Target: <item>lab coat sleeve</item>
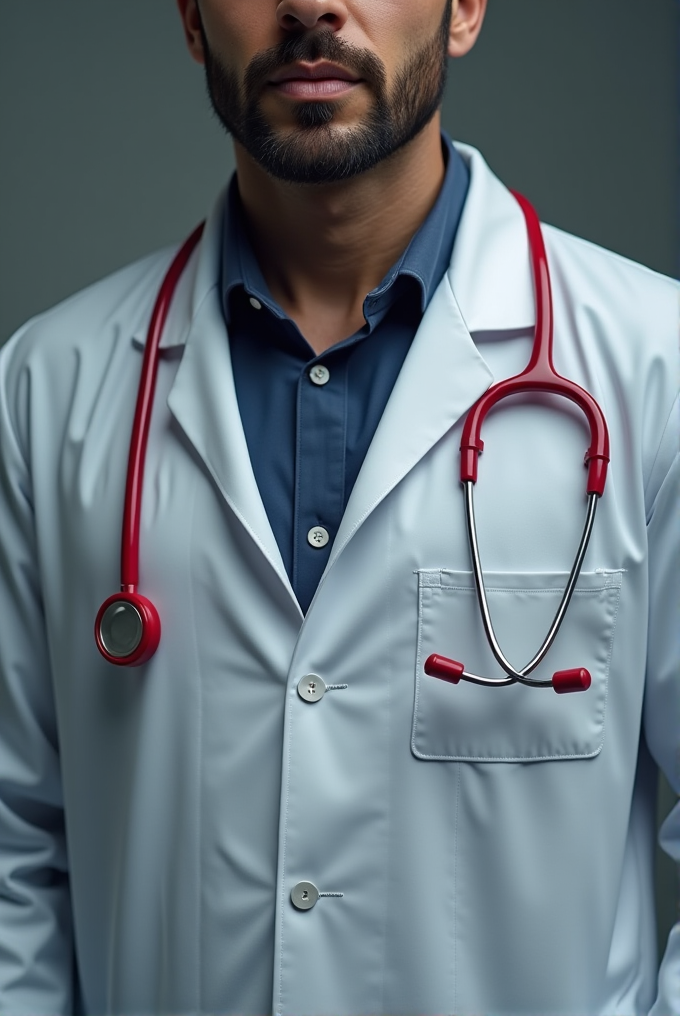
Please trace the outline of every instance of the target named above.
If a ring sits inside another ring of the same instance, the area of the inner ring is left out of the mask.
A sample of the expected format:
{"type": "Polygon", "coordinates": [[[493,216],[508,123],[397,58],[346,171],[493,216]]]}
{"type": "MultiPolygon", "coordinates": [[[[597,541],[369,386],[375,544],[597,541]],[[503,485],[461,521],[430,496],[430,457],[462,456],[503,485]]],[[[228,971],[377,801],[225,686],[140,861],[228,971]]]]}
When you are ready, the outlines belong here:
{"type": "MultiPolygon", "coordinates": [[[[653,497],[648,523],[650,602],[648,667],[644,719],[646,740],[654,757],[676,794],[680,794],[680,570],[680,459],[678,452],[680,417],[677,403],[671,415],[652,475],[653,497]],[[670,458],[673,462],[661,479],[663,466],[670,458]]],[[[664,953],[659,974],[658,996],[649,1016],[680,1016],[680,920],[672,928],[664,953]]],[[[680,803],[678,803],[663,824],[660,834],[660,845],[676,862],[680,862],[680,803]]]]}
{"type": "Polygon", "coordinates": [[[69,885],[56,718],[42,603],[34,515],[26,409],[30,387],[30,371],[13,365],[23,337],[20,333],[0,351],[0,1015],[7,1016],[73,1013],[73,957],[69,885]]]}

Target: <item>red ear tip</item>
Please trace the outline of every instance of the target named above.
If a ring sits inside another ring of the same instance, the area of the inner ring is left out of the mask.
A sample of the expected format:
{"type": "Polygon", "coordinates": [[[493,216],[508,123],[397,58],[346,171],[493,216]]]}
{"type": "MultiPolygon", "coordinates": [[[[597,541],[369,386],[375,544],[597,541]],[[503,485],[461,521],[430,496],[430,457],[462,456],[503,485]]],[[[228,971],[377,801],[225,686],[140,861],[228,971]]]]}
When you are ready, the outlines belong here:
{"type": "Polygon", "coordinates": [[[424,663],[424,672],[430,676],[455,684],[459,682],[464,670],[464,665],[458,662],[436,654],[431,654],[424,663]]]}
{"type": "Polygon", "coordinates": [[[556,693],[561,694],[584,691],[588,690],[591,684],[591,676],[589,671],[583,667],[555,672],[553,675],[552,681],[553,687],[556,693]]]}

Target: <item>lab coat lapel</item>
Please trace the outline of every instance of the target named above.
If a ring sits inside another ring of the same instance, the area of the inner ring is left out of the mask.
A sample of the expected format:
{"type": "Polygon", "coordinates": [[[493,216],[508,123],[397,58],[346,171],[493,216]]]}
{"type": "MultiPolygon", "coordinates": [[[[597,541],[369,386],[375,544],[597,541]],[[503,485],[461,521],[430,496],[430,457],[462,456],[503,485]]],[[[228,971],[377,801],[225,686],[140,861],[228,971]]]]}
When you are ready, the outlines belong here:
{"type": "MultiPolygon", "coordinates": [[[[492,374],[476,347],[466,326],[446,275],[431,300],[395,385],[358,476],[341,523],[329,562],[330,567],[365,519],[400,481],[483,393],[493,381],[492,374]]],[[[452,460],[451,469],[456,470],[456,462],[452,460]]]]}
{"type": "Polygon", "coordinates": [[[217,291],[213,289],[201,307],[194,321],[168,402],[170,410],[204,463],[232,510],[293,595],[277,544],[266,514],[253,472],[237,402],[227,336],[217,291]]]}
{"type": "MultiPolygon", "coordinates": [[[[452,426],[453,426],[493,382],[492,373],[474,343],[471,332],[509,332],[534,325],[535,313],[527,236],[522,213],[515,199],[490,170],[477,150],[457,143],[456,147],[470,168],[470,185],[456,239],[450,268],[434,295],[407,356],[350,497],[329,562],[330,567],[367,516],[452,426]]],[[[454,459],[451,470],[458,469],[454,459]]]]}
{"type": "Polygon", "coordinates": [[[175,323],[162,347],[184,344],[181,362],[168,397],[168,407],[210,474],[219,490],[249,535],[259,547],[295,601],[294,595],[257,486],[250,459],[237,401],[228,340],[218,287],[222,207],[221,200],[207,224],[196,263],[193,267],[193,284],[183,300],[178,289],[175,323]],[[185,322],[182,335],[182,314],[185,322]]]}

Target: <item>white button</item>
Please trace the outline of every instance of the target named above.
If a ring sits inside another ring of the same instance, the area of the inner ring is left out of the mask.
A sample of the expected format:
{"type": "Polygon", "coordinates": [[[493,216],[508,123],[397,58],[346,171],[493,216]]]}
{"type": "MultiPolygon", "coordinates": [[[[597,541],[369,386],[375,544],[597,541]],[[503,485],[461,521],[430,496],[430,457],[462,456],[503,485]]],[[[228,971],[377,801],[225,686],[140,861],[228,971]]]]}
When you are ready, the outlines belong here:
{"type": "Polygon", "coordinates": [[[326,367],[320,364],[318,364],[310,369],[309,374],[310,379],[316,386],[323,386],[330,380],[330,372],[326,367]]]}
{"type": "Polygon", "coordinates": [[[298,683],[297,690],[300,697],[307,702],[317,702],[323,697],[327,689],[326,685],[322,678],[314,674],[307,674],[298,683]]]}
{"type": "Polygon", "coordinates": [[[327,530],[323,527],[319,526],[315,526],[308,531],[307,538],[308,542],[312,547],[319,548],[325,547],[328,543],[330,538],[327,530]]]}
{"type": "Polygon", "coordinates": [[[300,910],[307,910],[312,908],[317,902],[319,898],[319,892],[317,888],[313,883],[306,881],[302,881],[295,885],[291,892],[291,900],[294,906],[300,910]]]}
{"type": "Polygon", "coordinates": [[[262,309],[262,305],[260,301],[254,297],[250,297],[249,301],[251,305],[254,309],[258,310],[262,309]]]}

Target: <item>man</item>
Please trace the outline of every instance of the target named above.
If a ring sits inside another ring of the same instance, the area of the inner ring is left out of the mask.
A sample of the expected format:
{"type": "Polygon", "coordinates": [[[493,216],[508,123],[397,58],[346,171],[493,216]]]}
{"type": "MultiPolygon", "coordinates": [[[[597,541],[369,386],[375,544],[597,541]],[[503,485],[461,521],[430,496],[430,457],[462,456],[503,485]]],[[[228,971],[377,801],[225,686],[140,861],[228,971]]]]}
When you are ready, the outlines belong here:
{"type": "MultiPolygon", "coordinates": [[[[439,114],[447,57],[464,56],[480,32],[486,0],[389,0],[178,0],[190,51],[205,67],[213,107],[234,138],[238,174],[220,200],[179,282],[163,334],[143,486],[139,590],[157,606],[163,630],[157,652],[142,667],[118,668],[98,654],[91,628],[100,605],[116,588],[129,440],[148,324],[171,254],[154,255],[79,294],[21,329],[0,356],[0,1014],[454,1014],[597,1016],[680,1013],[680,927],[672,932],[658,976],[651,888],[656,765],[678,790],[677,551],[677,288],[671,281],[551,228],[544,229],[553,287],[556,367],[595,396],[608,421],[612,461],[576,594],[538,678],[566,668],[588,668],[593,683],[583,694],[445,683],[424,673],[431,653],[462,659],[475,674],[503,677],[485,642],[471,576],[457,461],[464,415],[492,383],[521,370],[529,358],[536,315],[526,228],[520,207],[475,151],[441,137],[439,114]]],[[[583,452],[589,441],[582,417],[555,399],[518,399],[488,415],[476,519],[491,611],[502,646],[516,667],[531,658],[547,630],[565,584],[585,512],[583,452]]],[[[678,811],[665,824],[664,845],[678,856],[678,811]]]]}

